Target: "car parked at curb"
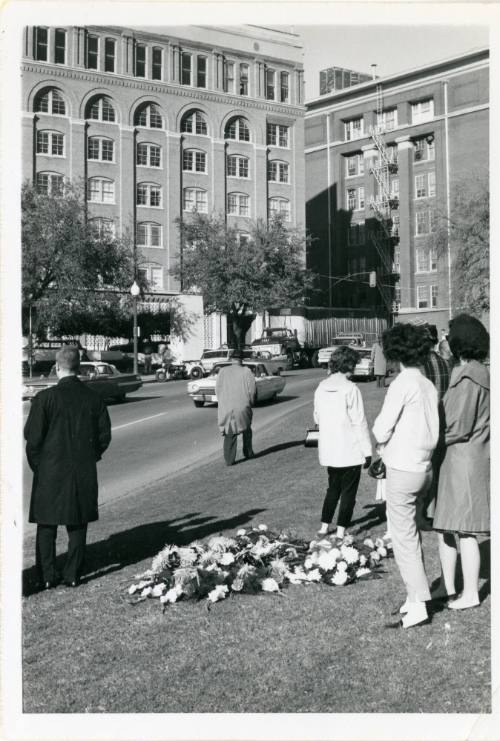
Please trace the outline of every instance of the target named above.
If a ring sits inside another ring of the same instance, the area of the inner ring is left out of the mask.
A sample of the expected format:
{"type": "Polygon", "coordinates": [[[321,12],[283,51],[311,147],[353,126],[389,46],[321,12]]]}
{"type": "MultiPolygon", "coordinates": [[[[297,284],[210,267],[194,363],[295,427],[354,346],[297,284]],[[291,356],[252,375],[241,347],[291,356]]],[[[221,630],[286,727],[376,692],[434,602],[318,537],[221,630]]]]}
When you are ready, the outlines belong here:
{"type": "MultiPolygon", "coordinates": [[[[202,354],[200,360],[183,361],[188,378],[193,379],[198,379],[203,377],[209,375],[214,365],[218,363],[229,362],[234,352],[234,348],[223,347],[216,349],[205,349],[202,354]]],[[[258,360],[265,364],[266,370],[273,375],[279,375],[286,367],[286,358],[277,359],[272,357],[267,353],[260,354],[252,348],[247,347],[242,350],[244,359],[251,360],[258,360]]]]}
{"type": "MultiPolygon", "coordinates": [[[[286,382],[284,378],[280,376],[270,374],[265,366],[264,362],[255,362],[244,360],[243,365],[251,370],[255,376],[257,389],[257,402],[269,400],[275,400],[278,394],[282,392],[285,386],[286,382]]],[[[217,363],[212,369],[211,373],[208,377],[189,381],[187,385],[187,392],[192,399],[196,407],[202,407],[206,403],[217,403],[217,398],[215,389],[216,385],[217,375],[221,368],[228,366],[231,363],[217,363]]]]}
{"type": "MultiPolygon", "coordinates": [[[[100,362],[82,362],[80,366],[79,378],[105,399],[125,400],[126,395],[141,388],[143,384],[140,375],[121,373],[113,364],[100,362]]],[[[57,385],[58,379],[54,365],[47,377],[29,380],[23,386],[23,400],[31,400],[42,390],[57,385]]]]}

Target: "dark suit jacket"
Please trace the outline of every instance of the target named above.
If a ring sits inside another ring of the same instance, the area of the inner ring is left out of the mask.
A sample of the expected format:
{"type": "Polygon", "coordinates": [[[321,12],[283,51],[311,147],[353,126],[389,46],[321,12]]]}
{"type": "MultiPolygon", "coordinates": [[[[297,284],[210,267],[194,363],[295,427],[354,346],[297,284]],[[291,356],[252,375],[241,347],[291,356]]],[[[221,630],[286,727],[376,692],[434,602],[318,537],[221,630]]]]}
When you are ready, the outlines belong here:
{"type": "Polygon", "coordinates": [[[34,397],[24,431],[28,462],[34,473],[29,518],[30,522],[45,524],[81,525],[98,519],[98,491],[96,463],[109,445],[111,438],[111,425],[107,408],[99,395],[90,389],[75,376],[61,378],[56,386],[42,391],[34,397]]]}

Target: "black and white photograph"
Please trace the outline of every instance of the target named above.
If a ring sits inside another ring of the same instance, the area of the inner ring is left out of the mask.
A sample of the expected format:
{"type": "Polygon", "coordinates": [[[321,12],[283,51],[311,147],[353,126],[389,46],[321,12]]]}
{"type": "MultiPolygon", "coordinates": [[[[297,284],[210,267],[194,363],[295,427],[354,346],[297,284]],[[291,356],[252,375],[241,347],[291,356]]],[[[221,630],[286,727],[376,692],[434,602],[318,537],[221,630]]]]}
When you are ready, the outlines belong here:
{"type": "MultiPolygon", "coordinates": [[[[490,174],[500,160],[498,140],[499,3],[119,3],[15,2],[2,11],[1,417],[2,531],[2,739],[395,739],[498,740],[498,633],[494,630],[496,569],[490,537],[499,512],[490,495],[490,373],[495,354],[494,309],[490,303],[490,174]]],[[[492,204],[498,206],[498,188],[492,181],[492,204]]]]}

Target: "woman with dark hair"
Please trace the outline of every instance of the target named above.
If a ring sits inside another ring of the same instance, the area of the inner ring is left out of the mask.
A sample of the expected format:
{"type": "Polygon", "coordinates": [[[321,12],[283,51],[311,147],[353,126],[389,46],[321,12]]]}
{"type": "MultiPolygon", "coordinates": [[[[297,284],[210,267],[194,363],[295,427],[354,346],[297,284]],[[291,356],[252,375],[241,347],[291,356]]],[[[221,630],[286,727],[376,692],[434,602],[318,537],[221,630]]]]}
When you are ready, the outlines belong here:
{"type": "Polygon", "coordinates": [[[455,580],[457,559],[456,535],[458,537],[463,577],[463,592],[458,598],[448,601],[447,606],[452,609],[466,609],[479,605],[479,586],[480,554],[476,534],[488,534],[490,529],[489,449],[490,429],[490,383],[488,370],[482,362],[489,354],[489,334],[479,320],[463,313],[451,320],[448,338],[451,350],[458,363],[453,369],[449,387],[444,397],[445,433],[446,453],[440,472],[434,527],[438,532],[442,577],[437,595],[452,597],[456,594],[455,580]]]}
{"type": "Polygon", "coordinates": [[[362,465],[366,468],[371,464],[371,443],[361,394],[358,387],[349,379],[353,372],[359,357],[356,351],[346,346],[341,346],[332,353],[329,363],[329,376],[319,384],[314,396],[314,418],[319,427],[319,438],[318,449],[320,465],[327,467],[328,475],[328,487],[322,510],[320,535],[326,535],[340,499],[340,506],[337,521],[337,538],[343,539],[346,529],[350,524],[355,503],[362,465]]]}
{"type": "Polygon", "coordinates": [[[401,626],[408,628],[428,621],[426,602],[431,598],[423,560],[420,535],[416,522],[416,512],[417,500],[427,492],[432,480],[431,458],[439,436],[438,396],[435,386],[421,373],[420,368],[430,349],[430,338],[424,328],[408,324],[397,324],[384,332],[382,340],[384,353],[387,359],[399,363],[401,371],[389,386],[382,409],[375,422],[373,432],[386,467],[386,505],[395,559],[407,591],[407,597],[400,609],[402,616],[401,626]]]}

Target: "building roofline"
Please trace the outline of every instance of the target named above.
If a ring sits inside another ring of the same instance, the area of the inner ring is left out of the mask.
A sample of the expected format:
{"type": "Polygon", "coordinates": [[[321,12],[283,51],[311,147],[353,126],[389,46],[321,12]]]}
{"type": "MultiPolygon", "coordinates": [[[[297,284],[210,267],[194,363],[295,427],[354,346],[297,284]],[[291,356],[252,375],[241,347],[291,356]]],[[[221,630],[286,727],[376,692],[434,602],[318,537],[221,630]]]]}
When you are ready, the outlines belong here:
{"type": "Polygon", "coordinates": [[[316,97],[305,102],[306,107],[310,109],[319,108],[326,104],[335,102],[349,97],[372,93],[377,86],[395,82],[413,76],[423,77],[433,74],[441,67],[446,68],[459,66],[470,63],[475,60],[489,59],[489,47],[477,47],[466,52],[450,57],[381,77],[376,78],[316,97]]]}

